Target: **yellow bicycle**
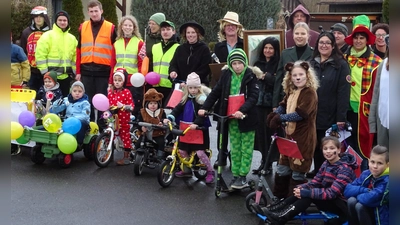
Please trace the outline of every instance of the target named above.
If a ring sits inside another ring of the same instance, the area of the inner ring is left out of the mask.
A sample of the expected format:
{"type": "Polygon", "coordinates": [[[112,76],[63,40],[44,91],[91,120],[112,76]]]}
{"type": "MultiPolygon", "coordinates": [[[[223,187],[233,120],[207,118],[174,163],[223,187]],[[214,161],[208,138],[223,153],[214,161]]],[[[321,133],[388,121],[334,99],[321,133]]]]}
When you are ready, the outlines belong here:
{"type": "MultiPolygon", "coordinates": [[[[163,187],[168,187],[173,181],[175,177],[175,172],[182,170],[186,167],[192,170],[196,178],[202,180],[206,178],[207,174],[207,169],[206,165],[202,163],[200,159],[197,156],[196,152],[192,151],[189,158],[183,158],[179,152],[179,138],[184,135],[189,131],[190,127],[188,127],[182,132],[177,134],[173,141],[173,145],[172,152],[166,159],[166,160],[162,162],[157,173],[157,179],[159,184],[163,187]]],[[[210,160],[212,156],[212,152],[210,149],[206,149],[205,151],[210,160]]],[[[172,130],[172,124],[168,123],[171,130],[172,130]]],[[[200,126],[196,129],[202,129],[200,126]]]]}

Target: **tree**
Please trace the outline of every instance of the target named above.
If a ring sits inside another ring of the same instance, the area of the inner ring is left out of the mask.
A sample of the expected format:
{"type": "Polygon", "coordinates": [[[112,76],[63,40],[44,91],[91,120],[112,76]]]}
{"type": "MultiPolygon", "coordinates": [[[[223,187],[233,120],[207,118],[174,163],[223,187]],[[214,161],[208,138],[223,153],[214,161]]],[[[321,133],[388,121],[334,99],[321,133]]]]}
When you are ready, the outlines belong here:
{"type": "Polygon", "coordinates": [[[116,11],[116,0],[98,0],[102,3],[103,12],[102,16],[106,19],[105,20],[112,22],[116,27],[118,24],[118,19],[116,11]]]}
{"type": "Polygon", "coordinates": [[[62,5],[63,10],[67,12],[68,13],[70,18],[69,19],[70,33],[74,35],[78,38],[79,28],[80,24],[84,21],[84,17],[83,8],[81,0],[63,0],[62,5]]]}
{"type": "Polygon", "coordinates": [[[383,22],[389,24],[389,0],[385,0],[383,1],[382,10],[383,18],[383,22]]]}
{"type": "Polygon", "coordinates": [[[136,0],[132,3],[131,14],[136,17],[140,25],[147,25],[148,20],[151,15],[158,12],[163,12],[166,16],[167,20],[174,22],[178,32],[180,25],[193,19],[194,20],[203,26],[206,32],[205,37],[205,42],[217,41],[217,34],[220,27],[216,20],[223,18],[227,11],[233,11],[239,14],[239,20],[247,30],[254,29],[266,29],[267,18],[272,17],[276,21],[281,7],[280,0],[197,0],[195,1],[179,0],[170,1],[166,0],[136,0]]]}

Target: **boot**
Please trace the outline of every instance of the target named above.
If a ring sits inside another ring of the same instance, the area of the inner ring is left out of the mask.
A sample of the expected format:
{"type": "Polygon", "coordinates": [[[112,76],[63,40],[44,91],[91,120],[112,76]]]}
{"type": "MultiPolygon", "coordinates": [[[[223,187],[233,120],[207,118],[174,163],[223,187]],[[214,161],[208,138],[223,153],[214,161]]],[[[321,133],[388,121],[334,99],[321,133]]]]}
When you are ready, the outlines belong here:
{"type": "Polygon", "coordinates": [[[307,179],[301,180],[295,180],[292,178],[290,178],[290,181],[288,187],[288,192],[287,197],[293,196],[293,189],[298,185],[305,183],[309,182],[308,181],[307,179]]]}
{"type": "Polygon", "coordinates": [[[273,212],[269,211],[265,208],[262,208],[263,213],[272,224],[283,225],[285,224],[295,216],[299,213],[295,206],[291,204],[285,208],[277,212],[273,212]]]}
{"type": "Polygon", "coordinates": [[[281,199],[267,206],[266,207],[267,210],[271,212],[275,212],[279,211],[288,206],[288,203],[286,203],[285,199],[281,199]]]}
{"type": "Polygon", "coordinates": [[[119,166],[125,165],[129,165],[130,163],[129,157],[130,153],[130,151],[124,151],[124,157],[121,159],[117,161],[117,165],[121,165],[119,166]]]}
{"type": "Polygon", "coordinates": [[[292,175],[280,176],[277,174],[279,173],[275,173],[274,183],[273,194],[279,199],[286,198],[286,197],[288,194],[288,188],[291,176],[292,175]]]}

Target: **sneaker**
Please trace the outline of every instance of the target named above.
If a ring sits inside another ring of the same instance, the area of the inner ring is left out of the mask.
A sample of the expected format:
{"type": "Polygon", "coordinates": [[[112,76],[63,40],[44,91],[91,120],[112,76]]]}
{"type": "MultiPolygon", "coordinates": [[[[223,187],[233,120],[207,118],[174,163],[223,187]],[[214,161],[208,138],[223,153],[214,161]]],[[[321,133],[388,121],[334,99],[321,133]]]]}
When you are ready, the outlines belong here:
{"type": "Polygon", "coordinates": [[[234,185],[235,181],[239,178],[236,176],[234,176],[229,185],[231,187],[233,183],[234,185]]]}
{"type": "Polygon", "coordinates": [[[130,158],[125,158],[121,159],[117,161],[117,165],[122,166],[126,165],[130,165],[131,163],[129,159],[130,158]]]}
{"type": "Polygon", "coordinates": [[[206,183],[209,184],[214,183],[214,173],[215,175],[214,171],[209,171],[208,170],[207,175],[205,179],[206,183]]]}
{"type": "Polygon", "coordinates": [[[232,188],[237,189],[241,189],[245,188],[248,184],[247,185],[246,177],[242,176],[239,177],[239,178],[235,180],[235,181],[231,186],[232,188]]]}
{"type": "Polygon", "coordinates": [[[190,172],[191,173],[186,173],[183,171],[178,171],[180,172],[176,172],[175,175],[176,177],[183,178],[190,178],[192,177],[192,173],[190,172]]]}

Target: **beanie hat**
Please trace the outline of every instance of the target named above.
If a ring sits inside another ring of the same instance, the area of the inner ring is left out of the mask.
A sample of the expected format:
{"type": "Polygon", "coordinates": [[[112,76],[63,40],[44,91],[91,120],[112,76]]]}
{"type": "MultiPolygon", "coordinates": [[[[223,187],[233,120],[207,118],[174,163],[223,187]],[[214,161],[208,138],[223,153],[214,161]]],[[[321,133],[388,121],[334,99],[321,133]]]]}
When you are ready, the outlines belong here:
{"type": "Polygon", "coordinates": [[[331,27],[332,31],[337,31],[341,32],[344,36],[348,36],[348,30],[347,26],[342,23],[337,23],[335,24],[331,27]]]}
{"type": "Polygon", "coordinates": [[[229,66],[231,66],[234,61],[238,61],[242,62],[245,66],[246,68],[247,64],[247,58],[246,54],[242,49],[236,48],[229,53],[228,58],[229,66]]]}
{"type": "Polygon", "coordinates": [[[78,86],[82,88],[84,93],[85,91],[85,89],[83,83],[80,81],[75,81],[71,86],[71,90],[72,90],[74,86],[78,86]]]}
{"type": "Polygon", "coordinates": [[[199,75],[194,72],[190,73],[187,77],[186,84],[188,86],[200,87],[201,85],[201,81],[199,75]]]}
{"type": "Polygon", "coordinates": [[[47,78],[48,78],[54,82],[56,85],[57,81],[57,72],[53,71],[48,71],[50,72],[45,73],[44,77],[43,75],[43,80],[47,78]]]}
{"type": "Polygon", "coordinates": [[[61,16],[65,16],[67,18],[68,24],[70,20],[69,18],[69,14],[65,11],[61,10],[57,12],[55,16],[55,21],[57,21],[58,17],[61,16]]]}
{"type": "Polygon", "coordinates": [[[166,20],[166,19],[165,15],[162,13],[156,13],[154,14],[148,19],[151,20],[158,24],[158,25],[162,24],[160,23],[166,20]]]}

